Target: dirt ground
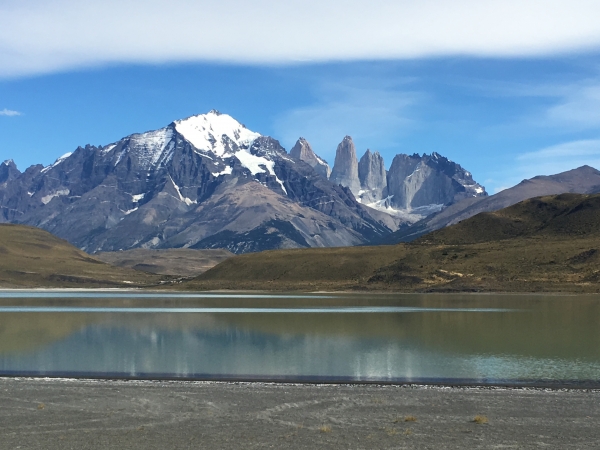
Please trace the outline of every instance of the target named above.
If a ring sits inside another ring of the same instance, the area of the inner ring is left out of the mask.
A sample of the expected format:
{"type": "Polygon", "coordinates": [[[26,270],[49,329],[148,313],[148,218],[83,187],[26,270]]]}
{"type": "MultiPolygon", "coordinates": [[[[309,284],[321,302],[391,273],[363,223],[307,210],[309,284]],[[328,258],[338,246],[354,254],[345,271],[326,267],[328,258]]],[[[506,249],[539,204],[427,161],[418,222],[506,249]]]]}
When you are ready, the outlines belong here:
{"type": "Polygon", "coordinates": [[[250,383],[62,380],[15,378],[1,378],[0,383],[0,449],[264,449],[525,449],[600,449],[600,391],[403,386],[276,384],[250,383]]]}

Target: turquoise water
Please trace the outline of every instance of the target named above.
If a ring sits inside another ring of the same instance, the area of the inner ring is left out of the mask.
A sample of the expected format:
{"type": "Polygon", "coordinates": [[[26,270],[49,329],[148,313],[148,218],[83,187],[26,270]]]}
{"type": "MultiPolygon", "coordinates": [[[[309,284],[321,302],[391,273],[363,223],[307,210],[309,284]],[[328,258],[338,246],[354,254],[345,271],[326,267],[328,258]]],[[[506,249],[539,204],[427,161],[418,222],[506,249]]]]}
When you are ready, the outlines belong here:
{"type": "Polygon", "coordinates": [[[73,376],[149,378],[275,380],[303,381],[432,382],[466,384],[551,384],[600,385],[600,297],[588,296],[407,294],[403,295],[335,295],[171,294],[123,291],[80,292],[40,291],[0,291],[0,375],[73,376]]]}

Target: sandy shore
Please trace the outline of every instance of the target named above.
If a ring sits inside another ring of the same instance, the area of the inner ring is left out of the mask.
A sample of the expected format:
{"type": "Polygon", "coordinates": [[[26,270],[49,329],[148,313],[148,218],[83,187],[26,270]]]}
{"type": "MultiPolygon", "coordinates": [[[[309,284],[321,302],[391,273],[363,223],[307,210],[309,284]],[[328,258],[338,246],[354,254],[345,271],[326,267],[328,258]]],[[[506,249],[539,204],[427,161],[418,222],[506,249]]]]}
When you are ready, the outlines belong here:
{"type": "Polygon", "coordinates": [[[600,391],[421,387],[411,386],[264,384],[256,383],[103,381],[0,378],[0,448],[5,449],[247,449],[256,448],[315,449],[480,449],[499,448],[600,449],[600,391]],[[487,425],[472,422],[477,415],[487,417],[487,425]]]}

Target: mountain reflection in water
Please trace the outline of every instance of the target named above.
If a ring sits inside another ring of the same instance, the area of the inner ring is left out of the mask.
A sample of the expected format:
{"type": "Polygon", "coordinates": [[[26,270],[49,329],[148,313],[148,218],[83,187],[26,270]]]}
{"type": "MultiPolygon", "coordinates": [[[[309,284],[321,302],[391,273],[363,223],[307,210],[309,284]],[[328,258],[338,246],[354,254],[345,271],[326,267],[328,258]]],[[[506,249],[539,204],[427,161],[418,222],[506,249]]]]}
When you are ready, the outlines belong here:
{"type": "Polygon", "coordinates": [[[90,294],[76,298],[36,298],[33,293],[28,299],[3,298],[0,307],[0,374],[16,374],[154,377],[214,378],[265,378],[391,381],[432,380],[515,381],[541,380],[600,381],[600,300],[592,296],[488,295],[342,295],[301,298],[232,298],[225,295],[208,298],[165,297],[150,299],[132,295],[125,299],[95,298],[90,294]],[[31,307],[52,307],[54,312],[25,312],[31,307]],[[185,312],[158,312],[163,308],[191,308],[185,312]],[[250,308],[266,308],[264,312],[251,312],[225,308],[250,308]],[[76,312],[62,312],[63,308],[81,308],[76,312]],[[118,312],[117,307],[133,308],[128,312],[118,312]],[[145,307],[154,308],[149,312],[136,312],[145,307]],[[332,309],[327,313],[316,311],[323,307],[332,309]],[[340,312],[346,307],[354,308],[351,313],[340,312]],[[210,312],[197,308],[220,308],[210,312]],[[23,312],[14,312],[14,307],[21,307],[23,312]],[[286,308],[295,308],[295,312],[286,312],[286,308]]]}

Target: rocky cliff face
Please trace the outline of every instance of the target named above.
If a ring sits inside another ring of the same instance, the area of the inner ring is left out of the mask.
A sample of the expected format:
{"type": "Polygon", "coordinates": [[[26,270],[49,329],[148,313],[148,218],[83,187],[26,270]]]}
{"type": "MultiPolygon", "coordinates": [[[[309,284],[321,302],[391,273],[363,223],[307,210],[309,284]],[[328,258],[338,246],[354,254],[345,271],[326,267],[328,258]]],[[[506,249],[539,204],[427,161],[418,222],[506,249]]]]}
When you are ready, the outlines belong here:
{"type": "Polygon", "coordinates": [[[319,174],[328,180],[331,174],[331,170],[327,162],[322,159],[315,154],[309,142],[301,136],[290,151],[290,156],[306,163],[312,167],[319,174]]]}
{"type": "Polygon", "coordinates": [[[8,160],[0,164],[0,183],[3,183],[7,181],[10,181],[16,178],[21,174],[13,160],[8,160]]]}
{"type": "Polygon", "coordinates": [[[334,166],[330,179],[334,183],[349,188],[352,193],[357,197],[360,190],[360,183],[358,173],[358,163],[355,146],[350,136],[346,136],[338,146],[337,148],[334,166]]]}
{"type": "Polygon", "coordinates": [[[378,152],[372,153],[368,149],[358,162],[358,173],[361,189],[360,198],[362,203],[371,203],[382,199],[387,191],[387,173],[385,167],[384,160],[378,152]]]}
{"type": "Polygon", "coordinates": [[[209,248],[224,247],[237,253],[291,247],[356,245],[390,232],[389,228],[369,214],[368,209],[357,202],[350,191],[332,184],[307,163],[291,158],[276,140],[249,130],[229,116],[212,111],[205,114],[174,122],[162,129],[129,136],[104,147],[85,146],[65,155],[49,166],[32,166],[21,174],[9,164],[0,173],[7,180],[0,184],[0,221],[22,223],[43,228],[89,252],[106,251],[135,248],[167,248],[178,247],[209,248]]]}
{"type": "Polygon", "coordinates": [[[430,155],[414,155],[399,154],[393,159],[390,169],[386,172],[384,160],[378,152],[372,153],[369,149],[357,163],[355,148],[351,138],[347,136],[338,147],[334,166],[330,180],[349,188],[358,201],[368,207],[390,215],[404,223],[413,223],[430,214],[440,211],[449,205],[466,198],[486,196],[485,188],[474,181],[470,173],[457,164],[434,152],[430,155]]]}
{"type": "Polygon", "coordinates": [[[470,173],[465,170],[459,165],[434,152],[430,155],[419,156],[418,154],[408,155],[401,154],[396,156],[392,162],[387,179],[387,192],[390,204],[395,207],[403,209],[412,209],[425,207],[431,205],[447,205],[469,197],[487,196],[483,187],[474,181],[470,173]]]}

